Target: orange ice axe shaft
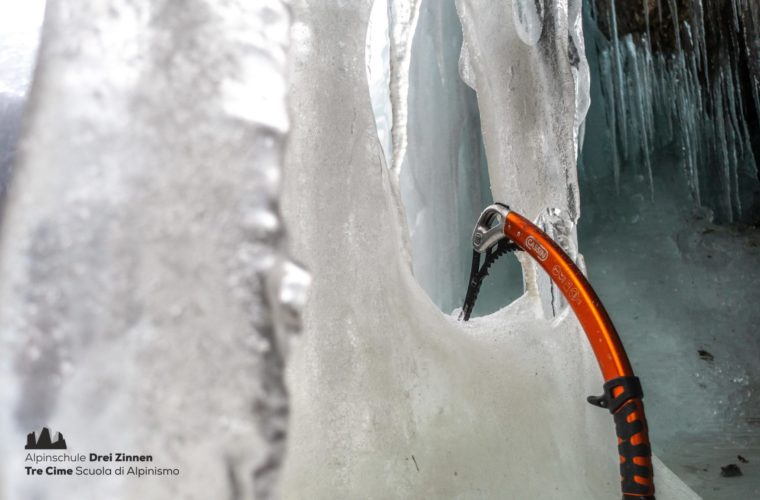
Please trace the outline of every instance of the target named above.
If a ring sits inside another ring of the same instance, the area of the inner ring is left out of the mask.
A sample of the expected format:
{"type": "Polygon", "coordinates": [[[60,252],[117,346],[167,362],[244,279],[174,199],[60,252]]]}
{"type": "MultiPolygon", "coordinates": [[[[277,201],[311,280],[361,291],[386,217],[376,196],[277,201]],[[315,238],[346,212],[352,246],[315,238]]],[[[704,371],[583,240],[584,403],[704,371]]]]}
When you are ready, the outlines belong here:
{"type": "Polygon", "coordinates": [[[479,219],[473,234],[473,246],[476,253],[486,253],[485,269],[477,273],[479,258],[474,256],[470,287],[463,311],[464,320],[469,317],[480,283],[496,256],[512,247],[526,252],[541,266],[564,296],[576,315],[588,338],[605,380],[603,395],[588,397],[590,403],[607,409],[612,413],[615,421],[620,459],[621,486],[624,500],[643,499],[655,499],[650,445],[639,379],[635,376],[621,341],[613,324],[599,298],[584,275],[567,254],[547,235],[532,222],[501,204],[494,204],[485,209],[479,219]]]}

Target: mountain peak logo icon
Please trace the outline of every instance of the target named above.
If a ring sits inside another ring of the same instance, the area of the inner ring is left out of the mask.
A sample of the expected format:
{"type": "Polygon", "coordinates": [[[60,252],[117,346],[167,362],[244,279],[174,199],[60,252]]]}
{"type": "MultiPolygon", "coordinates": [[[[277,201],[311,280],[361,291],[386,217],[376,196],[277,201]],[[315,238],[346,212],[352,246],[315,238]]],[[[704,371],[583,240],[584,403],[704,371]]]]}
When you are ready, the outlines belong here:
{"type": "Polygon", "coordinates": [[[66,441],[61,433],[57,433],[57,438],[55,442],[52,441],[50,432],[47,427],[43,427],[42,431],[39,433],[39,437],[35,438],[35,432],[32,432],[27,435],[27,441],[25,449],[58,449],[63,450],[67,449],[66,441]]]}

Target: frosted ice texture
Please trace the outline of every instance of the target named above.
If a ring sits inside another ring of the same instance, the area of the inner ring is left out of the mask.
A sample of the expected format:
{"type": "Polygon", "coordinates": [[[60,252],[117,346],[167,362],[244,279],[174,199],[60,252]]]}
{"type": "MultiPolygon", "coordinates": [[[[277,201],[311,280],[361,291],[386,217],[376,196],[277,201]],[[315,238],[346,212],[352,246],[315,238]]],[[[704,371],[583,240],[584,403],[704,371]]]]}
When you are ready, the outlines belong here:
{"type": "Polygon", "coordinates": [[[278,201],[283,148],[289,123],[285,100],[290,11],[281,0],[243,2],[118,0],[50,1],[21,161],[7,200],[0,253],[1,380],[2,422],[0,499],[272,498],[285,445],[289,402],[283,379],[288,339],[295,330],[308,276],[286,258],[278,201]],[[44,426],[64,434],[72,451],[151,453],[155,461],[150,466],[181,468],[181,478],[69,477],[42,481],[22,475],[25,435],[44,426]]]}
{"type": "MultiPolygon", "coordinates": [[[[614,430],[609,414],[587,404],[584,397],[602,387],[595,360],[575,319],[545,320],[538,294],[530,292],[507,308],[464,325],[441,313],[414,280],[406,251],[408,236],[394,173],[384,167],[367,87],[365,49],[371,2],[312,1],[294,1],[294,19],[314,35],[307,46],[296,48],[292,77],[292,107],[298,111],[288,148],[283,206],[289,226],[294,228],[294,248],[315,276],[311,298],[304,312],[305,335],[292,354],[288,377],[292,392],[292,425],[282,487],[283,498],[558,498],[616,498],[619,490],[614,430]]],[[[514,196],[533,217],[554,200],[547,193],[568,198],[566,181],[558,187],[540,184],[559,173],[574,175],[573,134],[575,99],[573,88],[566,89],[567,104],[559,106],[544,85],[527,89],[523,80],[515,80],[513,90],[527,97],[537,91],[554,105],[539,108],[567,110],[546,134],[563,131],[560,156],[568,155],[566,164],[556,158],[559,143],[536,145],[532,134],[544,134],[524,113],[498,115],[515,134],[511,139],[554,162],[530,164],[534,176],[519,184],[540,199],[514,196]]],[[[483,40],[489,35],[503,53],[493,52],[496,67],[508,58],[511,45],[496,35],[498,20],[511,19],[511,12],[494,13],[492,8],[467,4],[462,18],[474,31],[473,16],[495,16],[494,26],[483,22],[483,40]]],[[[697,497],[655,459],[659,499],[697,497]]],[[[499,195],[509,189],[504,179],[515,164],[495,161],[488,167],[500,176],[499,195]]],[[[481,110],[506,107],[495,94],[478,95],[481,110]]],[[[527,72],[552,72],[555,63],[522,67],[527,72]]],[[[473,67],[487,55],[477,45],[470,54],[473,67]]],[[[481,67],[475,72],[478,85],[495,77],[481,67]]],[[[512,32],[509,39],[526,47],[512,32]]],[[[505,131],[484,126],[484,132],[505,131]]],[[[567,82],[573,82],[567,63],[567,82]]],[[[560,38],[567,44],[567,29],[560,38]]],[[[551,8],[562,11],[563,3],[551,8]]]]}

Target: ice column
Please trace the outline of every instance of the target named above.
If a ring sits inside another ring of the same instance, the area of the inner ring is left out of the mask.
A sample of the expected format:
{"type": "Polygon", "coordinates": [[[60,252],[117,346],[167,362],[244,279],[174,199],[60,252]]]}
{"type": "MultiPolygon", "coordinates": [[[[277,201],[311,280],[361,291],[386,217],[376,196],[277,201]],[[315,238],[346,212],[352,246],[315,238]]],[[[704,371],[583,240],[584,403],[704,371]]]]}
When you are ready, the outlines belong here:
{"type": "MultiPolygon", "coordinates": [[[[561,225],[571,227],[571,241],[575,240],[575,228],[579,215],[576,161],[581,126],[588,108],[589,79],[583,46],[579,2],[558,1],[540,3],[533,0],[495,5],[485,0],[457,0],[457,6],[464,30],[463,59],[466,63],[464,79],[471,81],[477,94],[493,197],[535,220],[549,209],[555,218],[565,219],[561,225]],[[512,13],[516,5],[521,13],[512,13]]],[[[553,317],[562,309],[558,301],[560,294],[541,270],[530,261],[523,261],[526,290],[538,292],[543,298],[545,314],[553,317]]]]}
{"type": "Polygon", "coordinates": [[[278,201],[283,147],[289,127],[285,98],[291,19],[288,6],[280,0],[245,2],[118,0],[50,0],[23,153],[7,200],[0,251],[0,332],[2,425],[0,499],[272,498],[284,452],[289,406],[283,378],[289,337],[298,329],[298,314],[308,276],[286,258],[278,201]],[[124,452],[153,455],[152,467],[180,469],[180,477],[65,477],[65,483],[23,476],[25,434],[45,427],[64,434],[71,452],[124,452]]]}

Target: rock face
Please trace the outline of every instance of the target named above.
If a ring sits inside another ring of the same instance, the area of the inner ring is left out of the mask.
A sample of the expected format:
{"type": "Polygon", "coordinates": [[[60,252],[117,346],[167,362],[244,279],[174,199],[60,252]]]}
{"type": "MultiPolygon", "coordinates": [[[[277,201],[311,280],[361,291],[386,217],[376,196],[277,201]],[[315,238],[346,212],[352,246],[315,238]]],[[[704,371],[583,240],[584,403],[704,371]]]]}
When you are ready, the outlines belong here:
{"type": "MultiPolygon", "coordinates": [[[[616,0],[590,0],[589,6],[593,11],[600,30],[610,40],[615,32],[620,37],[630,34],[644,35],[649,31],[655,39],[653,46],[663,50],[675,50],[675,40],[673,35],[674,19],[677,24],[692,17],[694,1],[688,0],[676,0],[672,2],[668,0],[647,0],[643,2],[635,2],[616,0]],[[675,6],[675,14],[671,9],[675,6]]],[[[709,2],[714,0],[705,0],[709,2]]]]}
{"type": "Polygon", "coordinates": [[[0,498],[54,499],[273,498],[285,446],[289,408],[284,372],[289,337],[298,329],[297,312],[306,278],[286,257],[278,200],[283,149],[289,126],[286,73],[291,20],[288,6],[280,0],[248,2],[120,0],[48,1],[43,38],[22,151],[5,204],[0,251],[0,348],[2,425],[0,498]],[[180,469],[181,479],[73,476],[65,487],[18,474],[24,459],[22,445],[30,426],[62,429],[78,451],[147,453],[154,456],[154,466],[180,469]]]}
{"type": "MultiPolygon", "coordinates": [[[[738,44],[752,52],[758,50],[754,35],[760,27],[757,22],[760,7],[750,1],[733,0],[647,0],[643,3],[616,0],[588,0],[588,8],[595,19],[601,32],[610,40],[616,32],[619,38],[631,34],[641,37],[648,34],[654,51],[672,54],[680,50],[700,50],[699,37],[704,36],[708,50],[714,54],[723,45],[731,43],[731,38],[744,39],[738,44]]],[[[736,57],[742,57],[737,51],[736,57]]]]}

